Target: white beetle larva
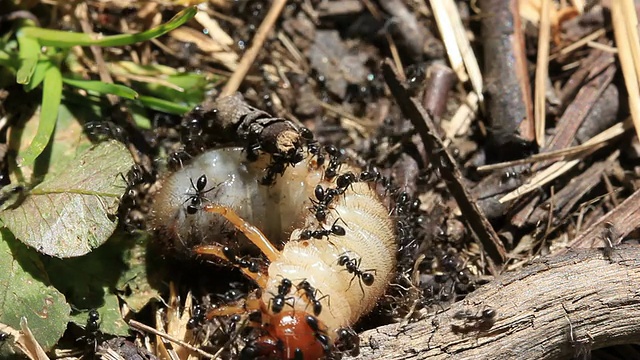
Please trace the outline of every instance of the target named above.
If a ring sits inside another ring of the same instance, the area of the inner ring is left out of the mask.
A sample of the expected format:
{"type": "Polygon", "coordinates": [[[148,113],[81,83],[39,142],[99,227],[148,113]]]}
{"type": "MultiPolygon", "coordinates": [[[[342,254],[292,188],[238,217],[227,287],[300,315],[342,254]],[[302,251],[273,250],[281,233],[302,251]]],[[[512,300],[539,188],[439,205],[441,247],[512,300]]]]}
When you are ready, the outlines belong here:
{"type": "Polygon", "coordinates": [[[198,242],[208,244],[195,247],[195,253],[215,256],[232,262],[259,285],[262,295],[238,307],[222,307],[209,312],[209,317],[258,309],[262,315],[260,327],[261,336],[242,350],[241,358],[320,359],[338,343],[346,330],[371,310],[383,295],[396,269],[397,239],[389,211],[373,188],[366,175],[347,165],[341,165],[339,174],[327,181],[325,174],[333,165],[318,165],[315,156],[308,156],[294,167],[289,166],[271,186],[260,185],[258,181],[269,163],[270,155],[260,155],[257,161],[249,162],[240,148],[223,148],[209,151],[196,158],[188,165],[166,178],[156,196],[152,211],[152,225],[162,233],[190,247],[198,242]],[[262,251],[270,262],[266,273],[240,265],[233,251],[224,246],[229,240],[219,238],[235,227],[262,251]]]}

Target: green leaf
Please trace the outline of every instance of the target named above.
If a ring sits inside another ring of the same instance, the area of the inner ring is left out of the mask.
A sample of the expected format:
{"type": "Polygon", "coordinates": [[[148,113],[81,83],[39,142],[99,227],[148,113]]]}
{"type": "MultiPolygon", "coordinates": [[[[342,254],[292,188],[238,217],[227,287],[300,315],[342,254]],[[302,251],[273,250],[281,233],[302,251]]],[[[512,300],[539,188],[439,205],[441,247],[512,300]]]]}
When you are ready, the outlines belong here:
{"type": "Polygon", "coordinates": [[[148,233],[139,233],[136,239],[135,245],[128,251],[124,255],[129,268],[122,275],[117,285],[117,290],[123,293],[122,298],[133,312],[139,312],[150,302],[154,300],[160,300],[161,296],[156,288],[150,284],[148,270],[150,261],[147,261],[147,246],[150,236],[148,233]]]}
{"type": "MultiPolygon", "coordinates": [[[[129,326],[122,318],[119,308],[119,302],[118,297],[114,294],[106,293],[105,300],[101,307],[94,308],[99,312],[100,318],[100,330],[103,334],[107,334],[115,336],[125,336],[129,335],[129,326]]],[[[88,315],[88,310],[72,315],[71,321],[82,327],[86,326],[88,315]]],[[[108,289],[104,289],[105,293],[108,289]]]]}
{"type": "Polygon", "coordinates": [[[100,46],[123,46],[145,41],[161,36],[175,29],[188,21],[195,16],[198,9],[194,6],[185,9],[179,13],[166,23],[152,29],[136,34],[125,34],[102,37],[83,33],[77,33],[33,27],[25,27],[20,30],[22,36],[38,39],[41,45],[61,47],[82,46],[89,46],[93,45],[100,46]]]}
{"type": "Polygon", "coordinates": [[[96,92],[104,94],[113,94],[124,98],[131,99],[135,99],[138,97],[138,93],[132,89],[124,85],[105,83],[101,81],[87,80],[83,80],[67,78],[63,78],[63,82],[66,84],[87,90],[96,92]]]}
{"type": "Polygon", "coordinates": [[[125,146],[115,141],[101,143],[85,152],[64,167],[65,171],[56,175],[48,174],[43,182],[34,187],[20,207],[0,213],[0,218],[18,239],[47,255],[64,258],[84,255],[105,242],[116,228],[116,218],[115,214],[126,185],[121,175],[127,172],[133,164],[133,159],[125,146]]]}
{"type": "Polygon", "coordinates": [[[190,111],[193,107],[178,104],[174,102],[166,100],[148,96],[139,96],[138,100],[144,105],[152,109],[159,111],[165,112],[171,114],[181,115],[186,113],[190,111]]]}
{"type": "Polygon", "coordinates": [[[115,335],[128,335],[128,326],[123,320],[119,309],[118,298],[115,292],[115,285],[118,280],[127,269],[128,265],[123,261],[123,255],[132,244],[128,235],[120,232],[110,238],[104,245],[88,254],[80,257],[64,259],[50,258],[43,259],[44,266],[48,274],[52,274],[51,279],[52,284],[63,293],[73,308],[82,310],[72,316],[72,321],[81,326],[86,326],[88,309],[95,309],[99,311],[101,319],[101,325],[100,330],[104,333],[115,335]]]}
{"type": "Polygon", "coordinates": [[[171,101],[178,104],[194,106],[202,102],[204,99],[206,88],[209,83],[204,75],[193,73],[184,73],[173,75],[162,75],[162,79],[178,87],[179,89],[174,88],[158,83],[140,82],[136,82],[136,87],[142,92],[155,97],[171,101]]]}
{"type": "Polygon", "coordinates": [[[62,77],[59,69],[55,66],[51,66],[46,71],[44,79],[43,95],[42,104],[40,112],[40,119],[37,133],[30,145],[25,151],[22,156],[18,161],[23,166],[27,165],[32,165],[37,157],[42,153],[49,142],[54,130],[58,113],[58,109],[61,101],[62,85],[62,77]]]}
{"type": "Polygon", "coordinates": [[[0,285],[0,322],[11,326],[16,329],[20,329],[20,318],[24,316],[28,319],[29,326],[38,342],[47,350],[54,346],[62,336],[69,320],[70,306],[65,302],[65,297],[46,281],[47,276],[43,271],[42,263],[36,253],[18,242],[8,230],[0,230],[0,285]]]}
{"type": "Polygon", "coordinates": [[[21,36],[19,31],[17,39],[19,44],[19,56],[21,63],[16,76],[17,83],[22,84],[28,84],[34,71],[40,55],[40,45],[37,40],[29,37],[21,36]]]}
{"type": "Polygon", "coordinates": [[[30,92],[39,86],[43,81],[48,69],[52,66],[56,66],[47,60],[38,62],[36,66],[33,74],[30,81],[24,86],[26,92],[30,92]]]}

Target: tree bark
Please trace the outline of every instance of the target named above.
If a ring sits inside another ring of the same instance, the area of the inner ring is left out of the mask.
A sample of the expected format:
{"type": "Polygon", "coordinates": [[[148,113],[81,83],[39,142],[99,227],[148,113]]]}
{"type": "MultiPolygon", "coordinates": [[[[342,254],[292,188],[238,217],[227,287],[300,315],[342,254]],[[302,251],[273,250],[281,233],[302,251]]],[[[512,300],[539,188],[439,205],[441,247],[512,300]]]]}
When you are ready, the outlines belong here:
{"type": "Polygon", "coordinates": [[[581,356],[592,349],[613,345],[636,343],[640,340],[640,246],[622,246],[615,248],[609,255],[598,249],[575,249],[559,256],[540,259],[516,272],[505,274],[480,288],[465,299],[418,322],[407,324],[392,324],[361,333],[361,351],[357,359],[519,359],[557,359],[581,356]],[[455,319],[454,315],[461,311],[480,316],[482,311],[491,308],[497,312],[493,321],[455,319]]]}

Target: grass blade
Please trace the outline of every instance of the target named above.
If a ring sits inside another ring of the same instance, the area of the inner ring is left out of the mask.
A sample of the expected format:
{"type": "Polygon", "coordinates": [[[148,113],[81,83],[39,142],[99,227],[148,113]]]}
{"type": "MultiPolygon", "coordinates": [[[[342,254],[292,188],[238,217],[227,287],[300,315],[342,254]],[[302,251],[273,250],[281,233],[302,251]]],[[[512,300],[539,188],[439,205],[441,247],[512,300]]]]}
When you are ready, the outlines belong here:
{"type": "Polygon", "coordinates": [[[67,78],[63,78],[62,81],[66,84],[79,88],[103,94],[111,94],[115,95],[132,100],[138,98],[138,93],[132,89],[126,86],[117,84],[105,83],[101,81],[89,80],[84,80],[67,78]]]}
{"type": "Polygon", "coordinates": [[[40,44],[36,39],[25,36],[20,30],[18,33],[17,39],[19,46],[19,52],[20,64],[16,76],[17,83],[22,84],[27,84],[29,83],[37,65],[40,52],[40,44]]]}
{"type": "Polygon", "coordinates": [[[100,46],[123,46],[145,41],[161,36],[182,25],[194,17],[197,12],[197,7],[189,7],[179,13],[167,22],[149,30],[135,34],[125,34],[101,37],[97,38],[93,35],[82,33],[67,32],[58,30],[45,29],[37,27],[29,27],[21,30],[23,35],[32,38],[37,39],[41,45],[62,47],[81,46],[89,46],[93,45],[100,46]]]}
{"type": "Polygon", "coordinates": [[[177,104],[174,102],[158,98],[147,96],[140,96],[138,99],[142,104],[154,110],[160,111],[172,114],[181,115],[186,113],[193,108],[188,106],[177,104]]]}
{"type": "Polygon", "coordinates": [[[29,166],[33,164],[38,156],[42,153],[49,142],[55,128],[59,106],[61,101],[62,85],[62,78],[59,67],[51,66],[45,73],[43,88],[43,96],[38,129],[36,135],[29,146],[25,151],[23,157],[18,162],[23,166],[29,166]]]}
{"type": "Polygon", "coordinates": [[[25,92],[29,92],[33,90],[39,86],[43,81],[47,71],[51,66],[56,66],[47,60],[38,62],[31,77],[31,80],[26,84],[24,86],[25,92]]]}

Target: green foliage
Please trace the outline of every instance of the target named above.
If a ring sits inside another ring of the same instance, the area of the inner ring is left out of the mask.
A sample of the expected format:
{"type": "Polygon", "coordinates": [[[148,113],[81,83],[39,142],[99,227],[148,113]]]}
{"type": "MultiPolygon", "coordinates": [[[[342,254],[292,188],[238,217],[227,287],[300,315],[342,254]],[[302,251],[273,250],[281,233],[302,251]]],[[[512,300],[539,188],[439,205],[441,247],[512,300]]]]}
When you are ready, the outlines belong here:
{"type": "MultiPolygon", "coordinates": [[[[0,65],[6,66],[16,74],[16,82],[24,85],[26,90],[30,91],[38,87],[40,83],[44,82],[39,130],[28,149],[20,160],[20,165],[30,166],[43,151],[50,141],[57,118],[57,109],[61,102],[63,77],[65,84],[82,89],[102,94],[113,94],[129,99],[135,99],[137,95],[136,91],[123,85],[106,84],[96,81],[76,80],[71,77],[63,76],[61,65],[67,54],[66,48],[74,46],[122,46],[157,38],[182,25],[195,16],[197,10],[194,6],[180,12],[169,21],[154,28],[137,34],[127,34],[108,36],[104,37],[87,34],[40,28],[36,26],[29,20],[22,21],[16,33],[18,49],[16,54],[12,54],[12,44],[6,43],[4,51],[0,51],[0,65]],[[45,46],[47,50],[43,53],[45,46]]],[[[177,104],[177,108],[188,111],[187,107],[177,104]]],[[[175,107],[165,106],[175,113],[175,107]]]]}
{"type": "Polygon", "coordinates": [[[0,214],[0,218],[5,226],[10,229],[15,236],[42,253],[57,257],[72,257],[84,255],[106,242],[117,226],[115,214],[126,183],[119,175],[127,172],[133,164],[133,160],[127,149],[120,143],[113,141],[102,143],[80,155],[71,163],[64,166],[65,172],[47,175],[43,182],[34,187],[21,205],[15,209],[6,210],[0,214]]]}
{"type": "Polygon", "coordinates": [[[42,96],[39,111],[23,126],[12,126],[9,141],[11,151],[8,159],[13,187],[0,189],[0,322],[20,329],[20,320],[24,317],[38,342],[48,351],[57,343],[71,322],[84,328],[89,309],[98,309],[101,319],[100,330],[111,335],[126,335],[129,330],[120,313],[121,302],[126,302],[132,311],[137,311],[160,297],[148,278],[146,252],[148,238],[141,234],[133,236],[117,229],[117,209],[127,185],[123,177],[133,164],[133,158],[125,146],[115,141],[92,144],[83,132],[83,124],[100,120],[109,109],[103,94],[120,96],[128,104],[136,125],[144,129],[150,128],[149,109],[182,115],[202,101],[210,79],[199,73],[180,73],[174,69],[159,65],[143,67],[124,62],[106,64],[116,79],[125,81],[137,72],[145,72],[125,85],[108,83],[80,77],[72,71],[80,63],[69,49],[73,46],[124,46],[159,37],[189,21],[198,12],[194,6],[182,11],[166,23],[138,34],[102,36],[40,28],[28,19],[16,22],[15,32],[0,35],[0,89],[15,80],[31,96],[42,96]]]}
{"type": "Polygon", "coordinates": [[[20,317],[26,317],[32,332],[43,348],[47,349],[53,346],[63,334],[70,319],[70,307],[62,293],[49,284],[49,274],[45,272],[39,255],[16,240],[8,230],[0,230],[0,266],[3,270],[0,274],[0,322],[11,326],[16,329],[20,328],[20,317]]]}

